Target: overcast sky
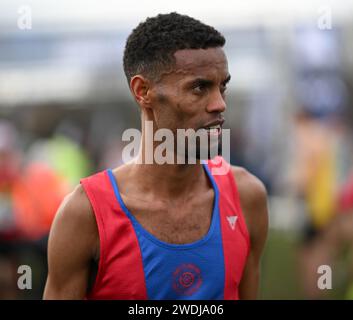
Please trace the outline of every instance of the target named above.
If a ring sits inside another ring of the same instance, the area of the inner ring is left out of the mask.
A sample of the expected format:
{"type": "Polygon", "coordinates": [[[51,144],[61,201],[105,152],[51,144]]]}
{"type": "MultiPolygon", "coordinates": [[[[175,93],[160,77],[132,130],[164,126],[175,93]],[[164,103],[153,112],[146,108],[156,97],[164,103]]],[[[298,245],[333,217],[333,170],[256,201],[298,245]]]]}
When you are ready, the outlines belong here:
{"type": "Polygon", "coordinates": [[[43,25],[52,26],[56,25],[68,27],[82,26],[92,28],[118,28],[123,29],[130,28],[148,16],[152,16],[156,14],[174,11],[187,14],[219,27],[238,26],[261,24],[269,24],[286,23],[296,20],[316,20],[323,8],[329,8],[332,12],[332,20],[333,24],[344,19],[353,20],[353,0],[219,0],[177,0],[173,1],[161,0],[137,0],[133,1],[107,0],[0,0],[0,25],[4,28],[9,29],[16,28],[16,22],[19,15],[18,10],[21,6],[26,5],[30,6],[32,13],[33,27],[43,25]]]}

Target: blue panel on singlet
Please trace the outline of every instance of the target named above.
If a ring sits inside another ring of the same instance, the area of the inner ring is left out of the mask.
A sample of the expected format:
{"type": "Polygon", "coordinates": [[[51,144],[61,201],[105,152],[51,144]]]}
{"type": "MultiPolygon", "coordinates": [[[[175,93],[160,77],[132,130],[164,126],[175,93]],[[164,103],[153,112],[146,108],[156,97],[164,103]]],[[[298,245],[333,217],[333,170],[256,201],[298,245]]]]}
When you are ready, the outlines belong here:
{"type": "Polygon", "coordinates": [[[206,164],[202,164],[212,184],[215,194],[211,223],[208,233],[201,239],[193,243],[180,245],[166,243],[161,241],[145,230],[129,211],[123,202],[119,192],[117,183],[111,170],[107,170],[116,196],[122,209],[130,219],[132,223],[137,236],[142,256],[148,299],[158,300],[167,299],[181,299],[185,300],[190,299],[211,300],[224,298],[224,290],[225,272],[222,241],[219,212],[219,190],[206,164]]]}

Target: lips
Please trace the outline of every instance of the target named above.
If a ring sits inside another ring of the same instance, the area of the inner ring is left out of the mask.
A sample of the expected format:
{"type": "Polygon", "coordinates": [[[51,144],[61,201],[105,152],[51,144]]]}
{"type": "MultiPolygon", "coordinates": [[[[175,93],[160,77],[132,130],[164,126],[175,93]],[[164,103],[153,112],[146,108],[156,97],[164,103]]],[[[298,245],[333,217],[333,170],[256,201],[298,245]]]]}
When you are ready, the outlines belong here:
{"type": "Polygon", "coordinates": [[[205,129],[209,135],[215,135],[219,136],[221,134],[222,130],[222,126],[224,122],[224,119],[218,119],[218,120],[211,122],[202,127],[202,129],[205,129]]]}

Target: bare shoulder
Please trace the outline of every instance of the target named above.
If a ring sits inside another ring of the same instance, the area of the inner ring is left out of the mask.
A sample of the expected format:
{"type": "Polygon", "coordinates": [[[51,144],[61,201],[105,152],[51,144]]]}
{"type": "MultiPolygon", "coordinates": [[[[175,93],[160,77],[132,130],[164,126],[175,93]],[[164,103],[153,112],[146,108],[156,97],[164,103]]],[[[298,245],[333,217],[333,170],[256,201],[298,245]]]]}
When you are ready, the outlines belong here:
{"type": "Polygon", "coordinates": [[[236,166],[232,166],[232,171],[239,191],[240,195],[244,200],[246,202],[255,202],[262,201],[266,200],[267,196],[267,192],[265,187],[261,180],[244,168],[236,166]]]}
{"type": "Polygon", "coordinates": [[[60,206],[57,213],[55,218],[56,220],[60,219],[71,220],[72,222],[76,221],[79,222],[92,221],[93,215],[93,211],[91,205],[87,196],[82,186],[78,184],[72,192],[65,197],[60,206]]]}
{"type": "Polygon", "coordinates": [[[73,191],[64,198],[55,216],[51,230],[49,240],[60,241],[70,240],[79,242],[83,241],[93,246],[92,251],[96,252],[96,247],[95,243],[98,238],[98,231],[92,207],[88,198],[82,186],[78,185],[73,191]]]}
{"type": "Polygon", "coordinates": [[[243,213],[249,230],[251,238],[257,237],[259,233],[266,233],[268,226],[268,215],[267,196],[267,192],[265,187],[261,180],[242,167],[232,166],[232,170],[237,186],[238,190],[243,213]]]}
{"type": "Polygon", "coordinates": [[[88,199],[82,186],[77,186],[73,192],[65,197],[57,212],[50,231],[48,246],[48,275],[44,293],[44,299],[82,299],[85,295],[87,290],[90,262],[96,258],[98,243],[98,233],[93,212],[88,199]]]}

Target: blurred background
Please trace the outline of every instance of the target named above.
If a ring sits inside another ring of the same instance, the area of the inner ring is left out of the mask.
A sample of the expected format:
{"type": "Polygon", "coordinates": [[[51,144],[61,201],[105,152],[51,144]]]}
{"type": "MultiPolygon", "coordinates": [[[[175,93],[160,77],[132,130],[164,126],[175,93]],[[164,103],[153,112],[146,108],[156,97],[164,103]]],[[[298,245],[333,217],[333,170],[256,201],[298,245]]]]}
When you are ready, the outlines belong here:
{"type": "Polygon", "coordinates": [[[245,167],[263,180],[269,193],[270,231],[262,263],[260,299],[353,299],[353,54],[353,1],[346,0],[326,1],[303,0],[193,1],[181,0],[174,2],[144,0],[139,2],[86,0],[34,1],[0,0],[0,299],[41,299],[47,272],[46,252],[47,238],[53,217],[64,196],[71,191],[81,178],[101,170],[121,165],[122,133],[127,128],[140,128],[139,112],[130,95],[122,67],[122,55],[126,38],[134,27],[148,16],[175,11],[189,15],[215,27],[225,35],[227,42],[225,47],[232,79],[229,86],[225,126],[231,129],[231,163],[245,167]],[[31,265],[33,280],[31,290],[19,290],[17,284],[19,265],[31,265]],[[318,290],[319,265],[329,265],[332,270],[332,290],[318,290]]]}

